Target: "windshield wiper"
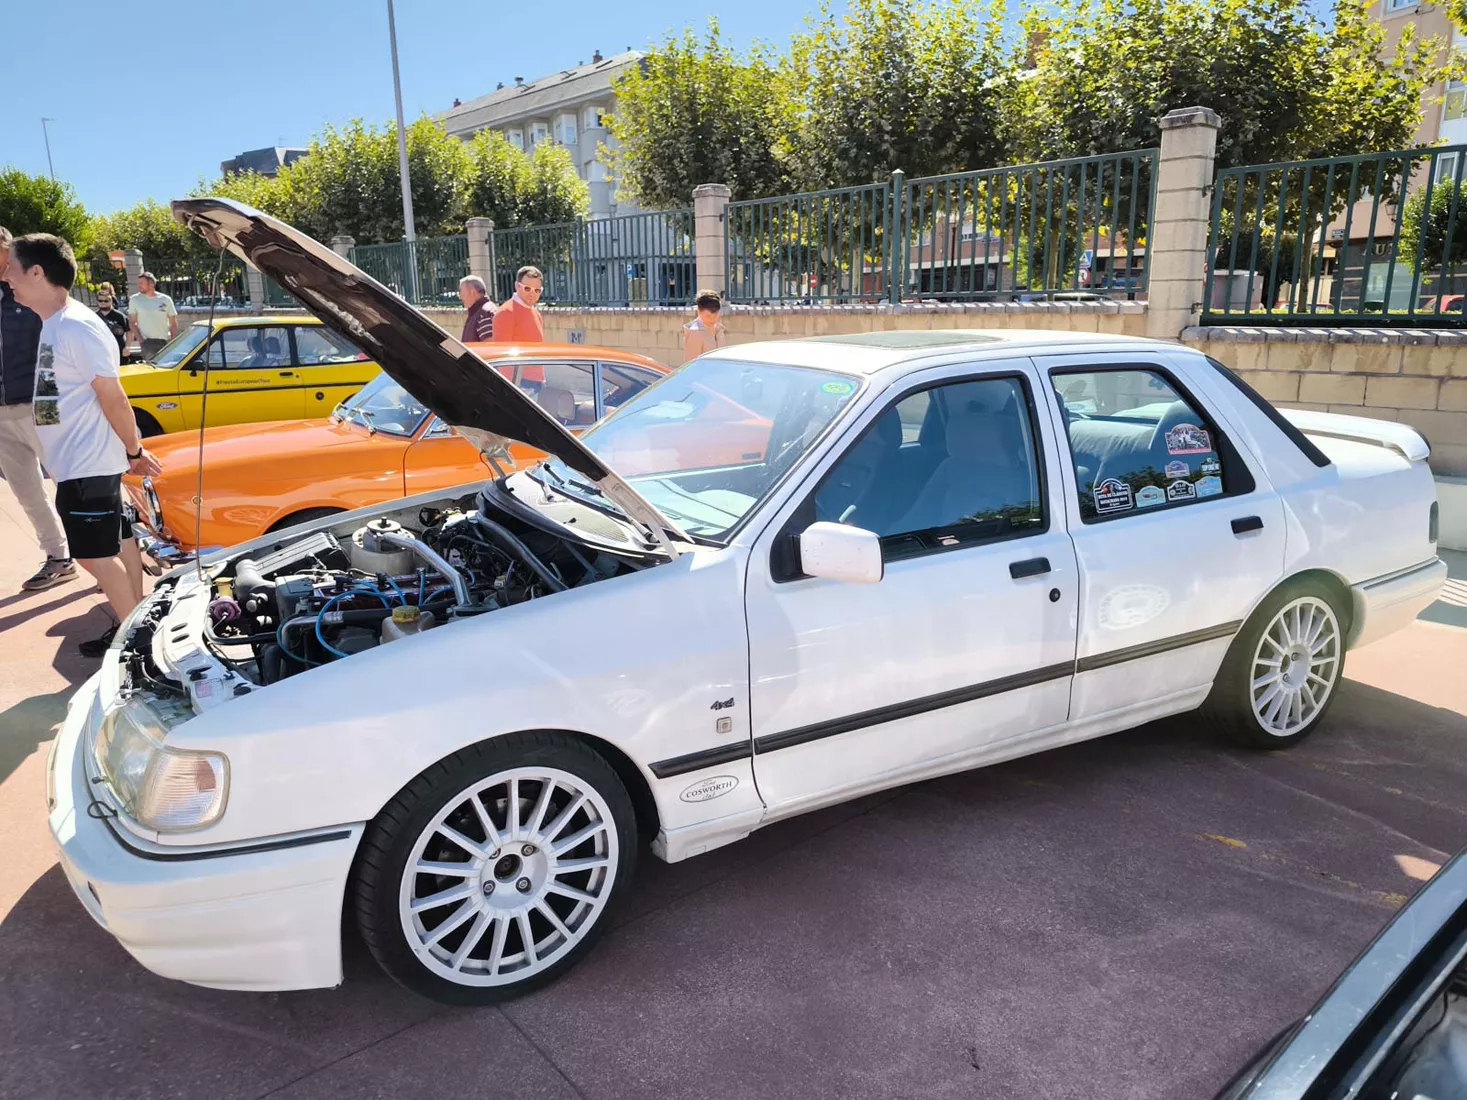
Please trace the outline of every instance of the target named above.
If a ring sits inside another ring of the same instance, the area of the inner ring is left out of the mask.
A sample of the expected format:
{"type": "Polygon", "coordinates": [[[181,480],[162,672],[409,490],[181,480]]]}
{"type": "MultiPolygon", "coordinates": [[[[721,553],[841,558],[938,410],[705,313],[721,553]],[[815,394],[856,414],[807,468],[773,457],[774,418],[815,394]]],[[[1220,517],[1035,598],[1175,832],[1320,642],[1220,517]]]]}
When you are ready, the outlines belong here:
{"type": "Polygon", "coordinates": [[[377,430],[373,421],[373,414],[364,408],[347,406],[343,403],[337,406],[337,411],[341,411],[343,416],[348,419],[356,416],[361,418],[361,424],[369,430],[369,435],[373,435],[377,430]]]}

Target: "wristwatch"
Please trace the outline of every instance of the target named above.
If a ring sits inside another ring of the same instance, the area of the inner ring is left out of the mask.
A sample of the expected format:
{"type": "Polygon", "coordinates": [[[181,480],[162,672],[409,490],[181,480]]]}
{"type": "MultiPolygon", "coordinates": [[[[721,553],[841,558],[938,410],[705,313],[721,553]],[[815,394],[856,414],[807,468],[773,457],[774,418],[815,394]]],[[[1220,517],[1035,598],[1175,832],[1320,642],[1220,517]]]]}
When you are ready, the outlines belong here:
{"type": "Polygon", "coordinates": [[[143,449],[140,447],[139,451],[135,454],[127,454],[127,459],[130,463],[139,460],[143,454],[143,449]]]}

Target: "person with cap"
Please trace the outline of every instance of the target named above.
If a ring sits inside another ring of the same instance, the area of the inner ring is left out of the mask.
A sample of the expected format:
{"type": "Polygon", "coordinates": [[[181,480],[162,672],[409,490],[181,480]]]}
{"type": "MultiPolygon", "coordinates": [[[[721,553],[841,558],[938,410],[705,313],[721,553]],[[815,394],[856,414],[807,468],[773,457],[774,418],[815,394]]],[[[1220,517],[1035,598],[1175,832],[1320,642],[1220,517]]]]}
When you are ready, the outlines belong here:
{"type": "Polygon", "coordinates": [[[171,340],[177,335],[178,324],[176,307],[171,297],[157,291],[157,280],[151,272],[144,272],[139,277],[139,293],[131,296],[128,307],[133,337],[139,341],[143,360],[149,361],[171,340]]]}

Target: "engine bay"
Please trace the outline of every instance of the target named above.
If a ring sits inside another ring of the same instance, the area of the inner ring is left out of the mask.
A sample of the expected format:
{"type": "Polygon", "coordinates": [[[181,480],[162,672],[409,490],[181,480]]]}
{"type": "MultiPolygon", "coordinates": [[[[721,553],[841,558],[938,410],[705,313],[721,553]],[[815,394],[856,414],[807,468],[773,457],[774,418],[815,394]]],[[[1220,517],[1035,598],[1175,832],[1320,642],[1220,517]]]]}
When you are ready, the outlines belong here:
{"type": "Polygon", "coordinates": [[[480,494],[395,510],[298,535],[285,530],[274,543],[236,556],[208,570],[207,586],[170,577],[158,583],[151,603],[132,625],[123,652],[123,684],[179,710],[176,720],[231,698],[394,641],[565,590],[648,567],[652,562],[632,546],[623,551],[607,536],[617,529],[593,512],[581,517],[534,512],[490,485],[480,494]],[[579,519],[588,537],[572,537],[561,525],[579,519]]]}

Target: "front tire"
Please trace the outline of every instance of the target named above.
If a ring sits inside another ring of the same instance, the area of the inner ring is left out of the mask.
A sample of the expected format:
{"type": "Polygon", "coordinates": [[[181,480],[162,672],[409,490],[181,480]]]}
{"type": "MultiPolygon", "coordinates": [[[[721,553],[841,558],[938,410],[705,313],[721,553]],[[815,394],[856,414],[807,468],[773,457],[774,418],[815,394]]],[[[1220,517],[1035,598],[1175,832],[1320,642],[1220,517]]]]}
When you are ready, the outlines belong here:
{"type": "Polygon", "coordinates": [[[140,436],[145,439],[155,437],[164,433],[160,424],[149,412],[133,407],[134,417],[140,436]]]}
{"type": "Polygon", "coordinates": [[[580,741],[560,733],[515,734],[464,749],[420,774],[379,813],[364,835],[356,882],[356,916],[366,945],[386,972],[405,987],[444,1004],[487,1004],[513,997],[555,979],[588,951],[607,923],[607,914],[625,891],[635,864],[637,837],[635,810],[621,779],[605,760],[580,741]]]}
{"type": "Polygon", "coordinates": [[[1335,697],[1345,661],[1345,630],[1332,594],[1319,583],[1304,581],[1284,585],[1261,604],[1236,637],[1203,710],[1223,733],[1247,747],[1278,750],[1299,743],[1317,727],[1335,697]]]}

